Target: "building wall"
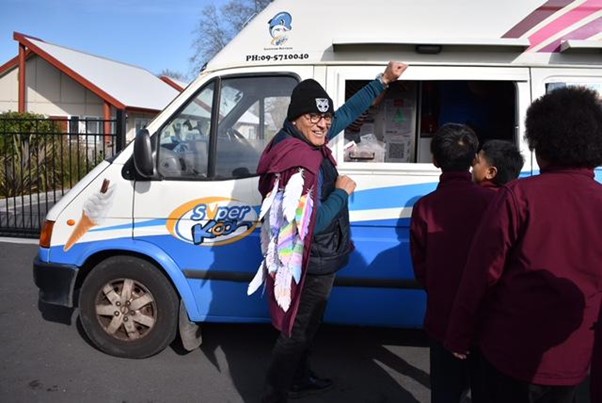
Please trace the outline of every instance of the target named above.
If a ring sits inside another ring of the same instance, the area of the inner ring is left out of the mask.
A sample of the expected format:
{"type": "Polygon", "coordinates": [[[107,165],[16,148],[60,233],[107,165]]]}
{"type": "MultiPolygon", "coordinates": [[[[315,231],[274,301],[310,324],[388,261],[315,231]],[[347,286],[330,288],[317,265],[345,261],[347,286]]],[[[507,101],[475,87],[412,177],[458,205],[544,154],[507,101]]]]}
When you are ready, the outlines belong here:
{"type": "Polygon", "coordinates": [[[13,69],[8,72],[0,77],[0,113],[4,112],[13,111],[18,111],[18,69],[13,69]]]}
{"type": "Polygon", "coordinates": [[[27,89],[27,111],[52,116],[75,116],[103,117],[103,103],[102,99],[39,57],[32,57],[27,62],[27,73],[26,77],[27,89]]]}

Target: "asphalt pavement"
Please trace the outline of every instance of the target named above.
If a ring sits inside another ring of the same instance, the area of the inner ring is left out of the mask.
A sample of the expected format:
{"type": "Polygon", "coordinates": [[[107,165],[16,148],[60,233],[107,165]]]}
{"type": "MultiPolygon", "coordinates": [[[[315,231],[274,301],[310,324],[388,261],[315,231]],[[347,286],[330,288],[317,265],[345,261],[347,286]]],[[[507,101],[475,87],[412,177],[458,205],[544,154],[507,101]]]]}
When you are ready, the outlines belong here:
{"type": "MultiPolygon", "coordinates": [[[[32,262],[37,250],[37,240],[0,239],[0,402],[11,403],[51,402],[55,403],[70,402],[165,403],[178,402],[256,402],[260,393],[272,346],[277,334],[269,325],[204,324],[203,329],[203,343],[200,349],[185,353],[178,342],[153,357],[140,360],[116,358],[98,351],[88,343],[77,320],[77,311],[38,303],[38,294],[32,278],[32,262]]],[[[336,387],[322,395],[298,400],[304,403],[428,402],[430,398],[428,367],[428,351],[423,332],[387,329],[323,326],[317,336],[312,360],[314,368],[319,374],[332,377],[336,387]]]]}
{"type": "MultiPolygon", "coordinates": [[[[0,403],[66,402],[167,403],[191,402],[216,403],[258,402],[272,344],[278,334],[268,325],[203,324],[203,345],[198,349],[187,354],[178,341],[156,356],[139,360],[116,358],[96,350],[86,339],[77,318],[77,311],[38,303],[38,292],[33,282],[32,263],[37,250],[37,240],[9,238],[0,238],[0,403]]],[[[304,403],[340,403],[430,402],[427,343],[423,331],[332,326],[323,326],[317,336],[312,360],[314,369],[320,374],[332,377],[336,386],[324,394],[299,400],[304,403]]],[[[575,403],[589,403],[586,382],[580,389],[575,403]]]]}

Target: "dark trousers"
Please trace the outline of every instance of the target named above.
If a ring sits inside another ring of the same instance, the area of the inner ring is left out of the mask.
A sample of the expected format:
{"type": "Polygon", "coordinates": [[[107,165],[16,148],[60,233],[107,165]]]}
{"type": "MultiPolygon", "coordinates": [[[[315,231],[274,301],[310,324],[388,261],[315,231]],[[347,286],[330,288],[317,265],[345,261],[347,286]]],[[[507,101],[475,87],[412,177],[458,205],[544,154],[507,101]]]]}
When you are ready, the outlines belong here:
{"type": "Polygon", "coordinates": [[[472,351],[465,360],[458,359],[438,342],[431,340],[430,347],[430,369],[431,391],[431,403],[459,403],[463,396],[467,394],[469,389],[471,390],[471,401],[477,403],[484,402],[483,398],[481,374],[479,368],[479,356],[478,351],[472,351]]]}
{"type": "Polygon", "coordinates": [[[299,307],[290,337],[281,333],[276,341],[267,373],[262,402],[287,402],[289,388],[295,383],[303,383],[311,374],[309,359],[312,342],[322,320],[329,296],[333,286],[335,273],[327,275],[315,275],[307,274],[303,288],[299,307]]]}
{"type": "Polygon", "coordinates": [[[538,385],[514,379],[500,372],[490,363],[483,357],[481,357],[481,367],[483,374],[483,378],[484,386],[487,392],[487,397],[491,403],[505,403],[509,402],[518,403],[570,403],[574,402],[576,391],[576,386],[556,386],[538,385]]]}

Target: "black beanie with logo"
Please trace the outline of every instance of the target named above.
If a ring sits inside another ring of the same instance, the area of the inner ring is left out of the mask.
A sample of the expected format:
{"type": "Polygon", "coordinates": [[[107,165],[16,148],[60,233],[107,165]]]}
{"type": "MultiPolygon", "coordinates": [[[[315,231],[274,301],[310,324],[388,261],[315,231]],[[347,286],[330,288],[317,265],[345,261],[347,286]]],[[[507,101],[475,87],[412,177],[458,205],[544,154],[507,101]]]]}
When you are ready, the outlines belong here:
{"type": "Polygon", "coordinates": [[[320,84],[316,81],[312,79],[307,79],[302,81],[293,89],[287,115],[287,120],[292,121],[304,114],[309,113],[334,113],[332,100],[320,84]]]}

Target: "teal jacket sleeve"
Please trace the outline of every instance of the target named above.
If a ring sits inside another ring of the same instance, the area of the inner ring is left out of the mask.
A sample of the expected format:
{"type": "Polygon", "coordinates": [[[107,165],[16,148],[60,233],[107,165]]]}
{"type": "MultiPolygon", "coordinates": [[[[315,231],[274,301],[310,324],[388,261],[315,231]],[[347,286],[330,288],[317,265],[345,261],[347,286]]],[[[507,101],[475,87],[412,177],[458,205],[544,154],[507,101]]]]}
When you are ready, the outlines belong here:
{"type": "Polygon", "coordinates": [[[377,79],[375,79],[358,91],[338,109],[336,110],[332,125],[328,134],[328,140],[332,139],[352,123],[371,106],[373,102],[385,89],[382,83],[377,79]]]}
{"type": "Polygon", "coordinates": [[[326,229],[328,225],[332,222],[341,210],[347,205],[348,193],[341,189],[335,189],[328,197],[326,200],[321,203],[317,212],[316,223],[314,229],[314,233],[318,234],[326,229]]]}

